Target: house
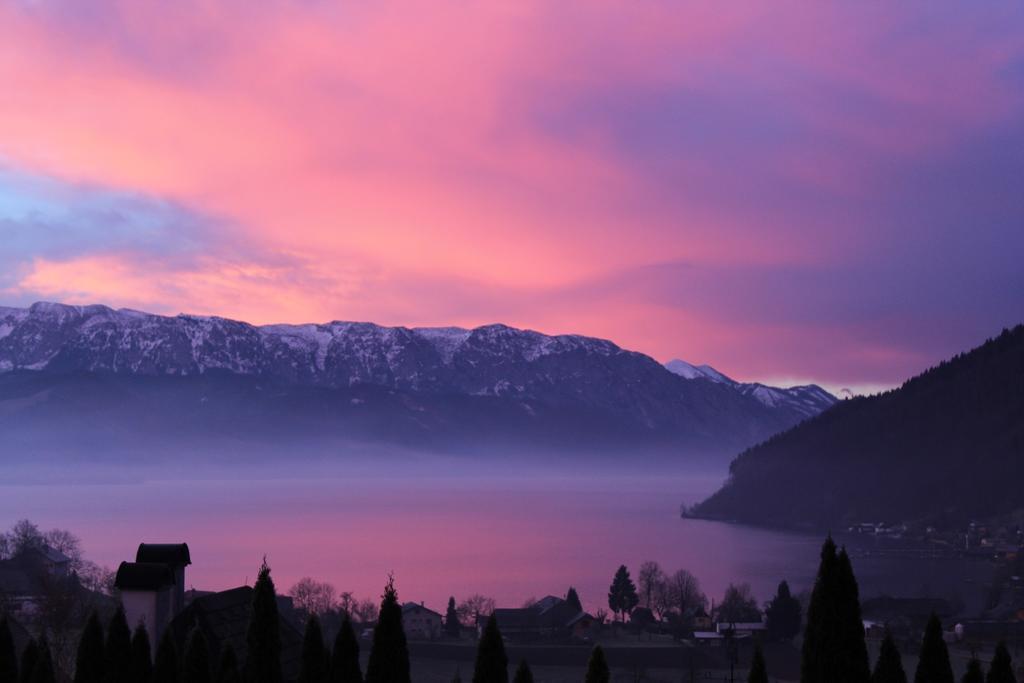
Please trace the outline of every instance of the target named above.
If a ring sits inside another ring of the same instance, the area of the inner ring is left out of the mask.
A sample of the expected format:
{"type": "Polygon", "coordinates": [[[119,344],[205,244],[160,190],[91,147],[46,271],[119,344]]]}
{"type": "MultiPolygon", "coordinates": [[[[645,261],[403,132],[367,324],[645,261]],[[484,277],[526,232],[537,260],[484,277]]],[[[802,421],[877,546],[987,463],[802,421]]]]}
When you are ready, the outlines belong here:
{"type": "Polygon", "coordinates": [[[43,569],[49,576],[57,578],[65,578],[70,575],[71,559],[60,551],[46,544],[33,547],[26,551],[43,569]]]}
{"type": "Polygon", "coordinates": [[[70,559],[59,551],[47,545],[29,547],[11,559],[0,561],[0,600],[13,613],[31,614],[37,610],[41,602],[48,596],[69,588],[73,589],[78,587],[77,581],[70,569],[70,559]]]}
{"type": "Polygon", "coordinates": [[[758,622],[720,622],[716,624],[716,632],[727,637],[748,637],[766,632],[767,628],[766,623],[760,621],[758,622]]]}
{"type": "Polygon", "coordinates": [[[933,613],[945,622],[954,615],[954,610],[948,601],[935,598],[905,598],[886,596],[882,596],[863,600],[861,608],[863,621],[872,622],[898,636],[918,635],[923,631],[928,620],[933,613]]]}
{"type": "MultiPolygon", "coordinates": [[[[169,626],[180,651],[184,648],[185,642],[193,627],[199,627],[207,642],[211,654],[210,661],[217,662],[224,647],[230,646],[240,662],[244,662],[248,653],[246,635],[251,615],[254,589],[248,585],[219,592],[196,595],[184,610],[174,617],[169,626]]],[[[297,626],[281,610],[279,622],[281,649],[281,663],[284,680],[293,681],[297,679],[301,660],[302,634],[297,626]]]]}
{"type": "Polygon", "coordinates": [[[1018,621],[972,620],[966,620],[956,624],[953,631],[956,640],[974,645],[985,643],[992,644],[1004,642],[1010,645],[1019,646],[1024,643],[1024,622],[1018,621]]]}
{"type": "Polygon", "coordinates": [[[407,602],[402,605],[402,622],[406,636],[411,639],[426,640],[433,640],[441,637],[443,619],[441,614],[425,607],[423,603],[407,602]]]}
{"type": "Polygon", "coordinates": [[[191,564],[190,554],[187,544],[143,544],[138,547],[135,562],[122,562],[118,569],[115,580],[115,586],[120,593],[128,622],[131,627],[143,622],[154,643],[158,642],[167,626],[184,609],[184,593],[185,567],[191,564]]]}
{"type": "Polygon", "coordinates": [[[713,621],[711,617],[704,608],[703,606],[699,606],[692,614],[691,617],[694,630],[708,631],[713,629],[713,621]]]}
{"type": "MultiPolygon", "coordinates": [[[[527,607],[521,608],[497,608],[492,612],[503,635],[510,640],[528,641],[543,639],[568,639],[589,640],[599,623],[594,617],[563,599],[549,595],[527,607]]],[[[478,631],[482,633],[488,617],[479,617],[478,622],[478,631]]]]}

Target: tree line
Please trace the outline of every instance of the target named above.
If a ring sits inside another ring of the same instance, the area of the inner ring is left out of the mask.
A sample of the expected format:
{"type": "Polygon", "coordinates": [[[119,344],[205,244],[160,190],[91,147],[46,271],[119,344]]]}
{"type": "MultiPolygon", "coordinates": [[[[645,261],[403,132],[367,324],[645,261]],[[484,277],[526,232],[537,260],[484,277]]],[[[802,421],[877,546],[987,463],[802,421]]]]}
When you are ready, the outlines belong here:
{"type": "MultiPolygon", "coordinates": [[[[148,633],[141,623],[132,631],[120,606],[104,629],[95,610],[88,618],[77,646],[73,683],[283,683],[280,624],[275,586],[265,561],[258,572],[247,630],[245,660],[240,663],[229,643],[223,644],[215,665],[203,631],[196,625],[189,631],[181,654],[170,629],[165,632],[153,656],[148,633]]],[[[808,609],[801,654],[800,683],[908,683],[896,642],[887,633],[872,671],[870,665],[860,607],[859,590],[849,555],[828,537],[822,546],[820,562],[808,609]]],[[[402,611],[392,576],[388,579],[381,601],[365,674],[361,670],[358,641],[351,621],[346,618],[331,649],[327,648],[318,617],[310,614],[304,633],[298,682],[303,683],[411,683],[409,652],[402,621],[402,611]]],[[[18,656],[7,618],[0,620],[0,683],[57,683],[57,673],[46,634],[31,640],[18,656]]],[[[913,683],[954,683],[955,679],[940,621],[934,614],[927,623],[913,683]]],[[[508,683],[508,659],[496,617],[489,616],[478,643],[472,682],[477,683],[508,683]]],[[[978,658],[972,659],[961,683],[1016,683],[1011,658],[1005,644],[999,643],[986,675],[978,658]]],[[[609,603],[622,610],[641,599],[624,565],[617,571],[609,592],[609,603]]],[[[611,677],[603,648],[596,646],[592,651],[585,678],[586,683],[607,683],[611,677]]],[[[768,614],[783,613],[792,628],[792,599],[785,582],[768,608],[768,614]]],[[[748,683],[767,683],[769,674],[759,643],[754,651],[748,683]]],[[[534,677],[526,660],[519,662],[513,676],[514,683],[532,683],[534,677]]],[[[449,616],[456,613],[454,599],[449,602],[449,616]]]]}

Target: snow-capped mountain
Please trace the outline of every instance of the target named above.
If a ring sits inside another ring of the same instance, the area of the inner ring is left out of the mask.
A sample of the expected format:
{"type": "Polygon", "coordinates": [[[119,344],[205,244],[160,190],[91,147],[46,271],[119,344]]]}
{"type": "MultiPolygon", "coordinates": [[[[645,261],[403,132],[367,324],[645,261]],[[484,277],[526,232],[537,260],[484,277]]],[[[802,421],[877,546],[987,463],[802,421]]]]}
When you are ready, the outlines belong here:
{"type": "Polygon", "coordinates": [[[696,366],[679,359],[674,359],[665,364],[666,369],[679,376],[689,380],[703,380],[732,387],[741,394],[755,399],[770,408],[786,408],[805,417],[812,417],[824,411],[836,403],[838,399],[818,385],[802,385],[785,388],[773,387],[758,383],[739,383],[707,364],[696,366]]]}
{"type": "Polygon", "coordinates": [[[800,421],[807,414],[790,400],[772,403],[756,392],[737,391],[735,383],[685,381],[645,355],[623,349],[609,341],[575,335],[552,336],[502,325],[487,325],[473,329],[385,327],[370,323],[336,321],[324,324],[256,326],[223,318],[182,315],[171,317],[105,307],[37,303],[26,309],[0,307],[0,436],[16,434],[31,447],[39,433],[31,425],[55,427],[76,421],[113,434],[125,434],[130,421],[159,432],[236,434],[245,439],[260,434],[403,439],[407,441],[510,437],[578,444],[618,441],[730,451],[751,444],[800,421]]]}

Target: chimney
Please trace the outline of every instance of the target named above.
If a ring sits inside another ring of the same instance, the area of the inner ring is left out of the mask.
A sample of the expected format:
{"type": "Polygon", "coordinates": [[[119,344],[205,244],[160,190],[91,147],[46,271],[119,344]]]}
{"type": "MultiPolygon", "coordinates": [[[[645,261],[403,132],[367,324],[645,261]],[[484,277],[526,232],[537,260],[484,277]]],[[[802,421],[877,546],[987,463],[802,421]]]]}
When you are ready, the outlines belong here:
{"type": "Polygon", "coordinates": [[[169,620],[173,618],[184,609],[185,567],[191,564],[190,553],[187,543],[171,544],[153,544],[141,543],[138,548],[136,558],[136,563],[160,563],[166,565],[170,570],[174,578],[174,585],[171,595],[169,620]]]}
{"type": "Polygon", "coordinates": [[[168,625],[184,608],[185,567],[191,563],[187,544],[143,544],[138,547],[135,562],[122,562],[116,575],[115,586],[120,592],[129,625],[132,629],[140,623],[144,624],[153,642],[157,643],[168,625]]]}

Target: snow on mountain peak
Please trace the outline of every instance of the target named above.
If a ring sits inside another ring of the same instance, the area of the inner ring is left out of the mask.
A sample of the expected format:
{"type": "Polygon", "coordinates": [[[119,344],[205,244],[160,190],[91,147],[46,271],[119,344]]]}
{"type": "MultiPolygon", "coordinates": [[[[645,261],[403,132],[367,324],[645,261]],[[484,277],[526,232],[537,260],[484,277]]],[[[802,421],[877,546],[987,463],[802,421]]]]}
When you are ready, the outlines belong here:
{"type": "Polygon", "coordinates": [[[667,370],[687,380],[701,379],[732,387],[744,395],[749,397],[770,408],[786,408],[806,417],[814,415],[829,407],[838,400],[818,385],[797,386],[786,388],[772,387],[759,383],[745,383],[737,382],[707,364],[696,366],[680,359],[674,359],[663,365],[667,370]]]}
{"type": "Polygon", "coordinates": [[[665,364],[666,369],[673,373],[688,379],[695,379],[702,378],[716,383],[735,384],[733,380],[718,371],[709,365],[705,364],[699,366],[695,366],[687,362],[680,359],[674,359],[665,364]]]}

